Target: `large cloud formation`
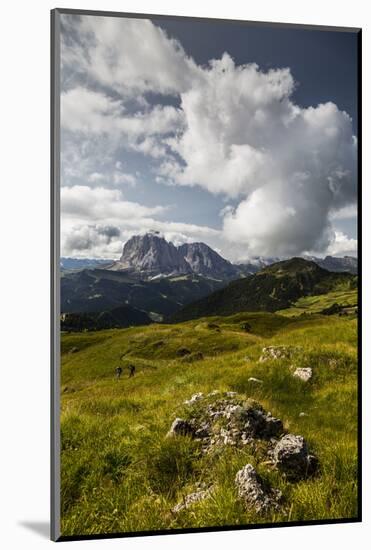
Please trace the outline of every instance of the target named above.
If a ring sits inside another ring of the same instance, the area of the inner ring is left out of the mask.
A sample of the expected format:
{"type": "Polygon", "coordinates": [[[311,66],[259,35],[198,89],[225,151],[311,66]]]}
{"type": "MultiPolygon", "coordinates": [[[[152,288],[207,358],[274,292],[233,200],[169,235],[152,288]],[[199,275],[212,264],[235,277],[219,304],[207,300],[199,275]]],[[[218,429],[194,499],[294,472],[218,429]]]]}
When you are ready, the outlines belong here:
{"type": "Polygon", "coordinates": [[[223,209],[219,243],[237,243],[250,254],[281,256],[346,248],[355,244],[334,229],[331,223],[355,202],[356,194],[356,170],[357,142],[352,133],[352,120],[332,102],[303,108],[294,103],[293,94],[296,84],[289,68],[262,71],[256,64],[236,65],[228,53],[204,66],[198,66],[186,53],[179,42],[167,36],[163,30],[147,20],[65,16],[64,23],[66,29],[62,52],[65,91],[62,96],[62,124],[66,131],[83,135],[104,136],[110,135],[116,144],[152,158],[156,181],[180,186],[199,186],[213,194],[218,194],[233,203],[223,209]],[[162,100],[155,105],[151,99],[151,94],[161,95],[162,100]],[[169,95],[177,101],[165,104],[169,95]]]}

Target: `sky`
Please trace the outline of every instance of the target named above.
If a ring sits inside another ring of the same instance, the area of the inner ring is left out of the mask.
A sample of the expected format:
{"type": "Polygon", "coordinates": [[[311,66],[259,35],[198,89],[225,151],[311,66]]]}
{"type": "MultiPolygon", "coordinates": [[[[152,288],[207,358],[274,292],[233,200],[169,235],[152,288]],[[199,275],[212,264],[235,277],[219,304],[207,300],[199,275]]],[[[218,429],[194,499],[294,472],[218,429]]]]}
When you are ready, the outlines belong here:
{"type": "Polygon", "coordinates": [[[357,255],[357,38],[356,33],[256,26],[248,24],[172,19],[144,19],[62,14],[61,20],[61,256],[100,258],[119,258],[124,242],[132,236],[154,230],[177,245],[186,242],[204,242],[233,262],[242,262],[257,257],[289,257],[299,255],[357,255]]]}

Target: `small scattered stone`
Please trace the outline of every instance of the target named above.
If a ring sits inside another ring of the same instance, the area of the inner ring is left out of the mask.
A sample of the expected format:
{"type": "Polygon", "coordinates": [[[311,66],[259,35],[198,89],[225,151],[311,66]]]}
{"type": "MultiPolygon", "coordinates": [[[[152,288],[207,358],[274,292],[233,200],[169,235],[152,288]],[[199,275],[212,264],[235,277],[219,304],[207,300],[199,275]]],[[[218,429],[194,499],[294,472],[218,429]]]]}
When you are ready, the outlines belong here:
{"type": "Polygon", "coordinates": [[[69,351],[70,354],[77,353],[79,350],[79,348],[77,347],[72,347],[69,351]]]}
{"type": "Polygon", "coordinates": [[[305,382],[309,381],[312,377],[313,373],[312,368],[308,367],[304,367],[302,368],[298,368],[294,371],[293,376],[298,378],[305,382]]]}
{"type": "Polygon", "coordinates": [[[304,417],[308,416],[308,414],[304,412],[300,412],[299,415],[299,417],[304,417]]]}
{"type": "Polygon", "coordinates": [[[273,508],[277,509],[279,506],[279,501],[282,495],[280,491],[273,489],[264,482],[251,464],[247,464],[240,470],[236,473],[235,482],[239,498],[244,501],[247,508],[254,508],[259,513],[265,512],[273,508]]]}
{"type": "Polygon", "coordinates": [[[260,379],[253,377],[249,377],[248,380],[250,382],[259,384],[263,384],[263,381],[260,379]]]}
{"type": "Polygon", "coordinates": [[[278,441],[273,451],[273,458],[276,466],[281,471],[289,478],[294,479],[302,479],[314,474],[318,466],[318,458],[309,454],[307,444],[304,438],[301,435],[287,434],[278,441]]]}
{"type": "Polygon", "coordinates": [[[211,496],[212,488],[209,489],[197,491],[184,496],[183,501],[177,504],[172,510],[174,514],[178,513],[183,510],[188,508],[197,503],[211,496]]]}

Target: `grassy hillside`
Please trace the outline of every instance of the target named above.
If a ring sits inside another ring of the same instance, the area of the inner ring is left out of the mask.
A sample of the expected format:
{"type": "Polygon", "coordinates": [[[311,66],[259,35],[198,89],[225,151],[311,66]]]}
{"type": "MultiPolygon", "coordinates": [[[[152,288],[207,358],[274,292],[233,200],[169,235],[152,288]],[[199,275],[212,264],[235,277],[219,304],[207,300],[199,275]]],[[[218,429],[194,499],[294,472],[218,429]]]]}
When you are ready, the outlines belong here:
{"type": "MultiPolygon", "coordinates": [[[[174,325],[161,325],[62,335],[62,401],[61,424],[62,446],[62,534],[67,535],[247,524],[251,523],[356,517],[357,511],[357,321],[355,316],[294,315],[286,310],[285,315],[269,313],[241,313],[228,317],[209,317],[174,325]],[[294,483],[286,480],[268,464],[259,461],[259,449],[225,447],[218,453],[202,454],[197,443],[188,437],[165,438],[173,419],[184,414],[184,401],[197,392],[209,393],[214,390],[235,391],[244,396],[254,398],[281,420],[290,432],[303,435],[319,458],[321,471],[315,478],[294,483]],[[259,473],[282,491],[285,505],[278,511],[259,515],[245,509],[237,498],[234,480],[237,471],[248,462],[256,466],[259,473]],[[213,496],[176,515],[170,510],[201,482],[214,484],[213,496]],[[295,358],[258,362],[263,347],[268,345],[296,346],[295,358]],[[293,377],[290,367],[293,361],[296,367],[309,366],[313,368],[313,378],[307,383],[293,377]],[[121,380],[114,379],[114,368],[120,364],[125,368],[121,380]],[[136,375],[129,379],[126,367],[131,364],[136,365],[136,375]],[[264,382],[256,385],[248,380],[252,376],[264,382]]],[[[310,307],[302,302],[297,307],[305,311],[310,307]]]]}
{"type": "Polygon", "coordinates": [[[320,295],[302,297],[289,308],[279,311],[279,315],[295,316],[302,314],[318,314],[329,308],[335,304],[338,304],[348,314],[353,314],[357,312],[358,291],[353,289],[354,290],[347,290],[335,291],[320,295]]]}
{"type": "Polygon", "coordinates": [[[180,322],[205,316],[214,315],[230,315],[239,311],[269,311],[273,312],[291,307],[298,300],[306,296],[321,295],[331,292],[335,292],[354,290],[357,285],[357,277],[348,273],[333,273],[319,267],[316,263],[299,258],[291,259],[273,264],[263,269],[259,272],[244,279],[235,281],[223,288],[182,308],[170,317],[171,321],[180,322]]]}

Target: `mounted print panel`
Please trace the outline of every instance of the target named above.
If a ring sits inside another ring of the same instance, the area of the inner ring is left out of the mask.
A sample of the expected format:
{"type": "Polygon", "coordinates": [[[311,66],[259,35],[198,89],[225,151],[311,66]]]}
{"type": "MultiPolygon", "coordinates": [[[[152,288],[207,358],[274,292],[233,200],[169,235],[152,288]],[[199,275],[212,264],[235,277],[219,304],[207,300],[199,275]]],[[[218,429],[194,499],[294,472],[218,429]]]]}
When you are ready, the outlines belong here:
{"type": "Polygon", "coordinates": [[[360,29],[351,29],[68,10],[52,11],[52,197],[53,218],[52,451],[52,537],[59,540],[355,521],[360,521],[359,356],[358,308],[360,296],[358,278],[360,135],[360,29]]]}

